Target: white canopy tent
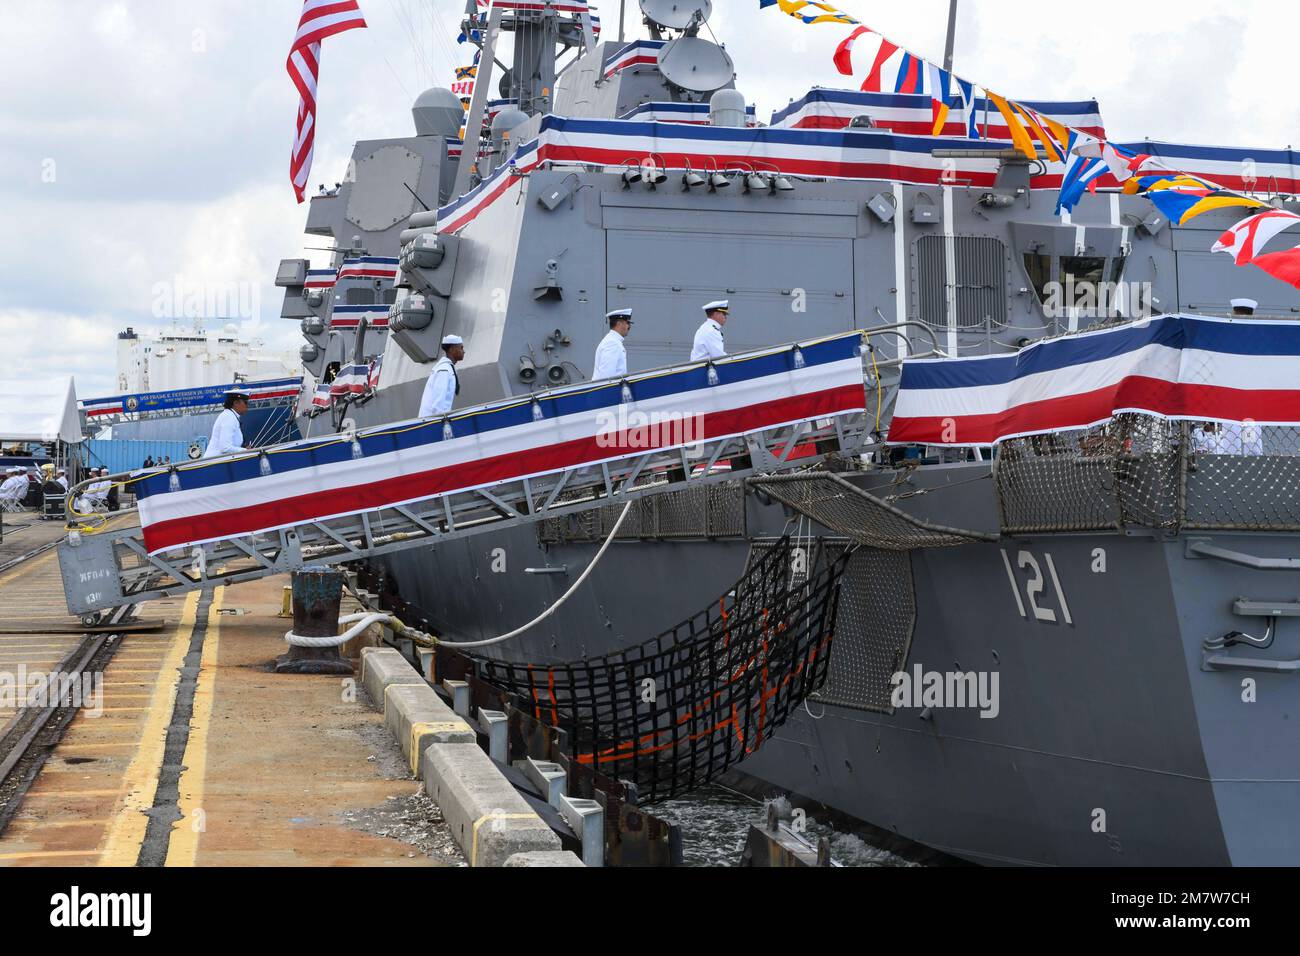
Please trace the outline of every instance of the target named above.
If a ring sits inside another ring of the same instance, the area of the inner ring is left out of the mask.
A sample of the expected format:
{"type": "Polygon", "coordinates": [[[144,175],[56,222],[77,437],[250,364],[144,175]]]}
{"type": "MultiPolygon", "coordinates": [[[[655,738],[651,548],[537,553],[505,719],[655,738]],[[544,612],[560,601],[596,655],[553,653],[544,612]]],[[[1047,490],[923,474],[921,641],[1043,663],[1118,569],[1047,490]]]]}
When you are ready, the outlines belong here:
{"type": "Polygon", "coordinates": [[[83,440],[73,379],[69,376],[43,380],[0,380],[0,442],[58,442],[75,445],[83,440]]]}

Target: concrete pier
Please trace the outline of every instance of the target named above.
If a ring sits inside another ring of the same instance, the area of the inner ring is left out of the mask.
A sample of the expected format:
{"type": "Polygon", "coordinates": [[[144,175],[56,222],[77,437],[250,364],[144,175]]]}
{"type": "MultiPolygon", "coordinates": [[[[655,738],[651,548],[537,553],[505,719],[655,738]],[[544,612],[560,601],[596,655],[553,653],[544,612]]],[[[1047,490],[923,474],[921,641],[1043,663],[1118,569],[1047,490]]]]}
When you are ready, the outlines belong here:
{"type": "MultiPolygon", "coordinates": [[[[277,865],[460,866],[467,862],[436,804],[427,797],[398,741],[386,730],[384,714],[373,710],[357,676],[276,675],[273,662],[284,652],[289,621],[279,616],[284,578],[271,579],[149,604],[140,612],[157,630],[123,636],[100,676],[102,695],[96,707],[77,711],[56,747],[17,801],[11,822],[0,834],[0,865],[128,866],[277,865]]],[[[0,668],[54,668],[81,638],[81,623],[65,614],[55,554],[51,551],[0,576],[0,630],[43,626],[46,636],[0,634],[0,668]]],[[[410,711],[415,725],[434,723],[425,712],[410,711]]],[[[0,711],[0,726],[14,716],[0,711]]]]}

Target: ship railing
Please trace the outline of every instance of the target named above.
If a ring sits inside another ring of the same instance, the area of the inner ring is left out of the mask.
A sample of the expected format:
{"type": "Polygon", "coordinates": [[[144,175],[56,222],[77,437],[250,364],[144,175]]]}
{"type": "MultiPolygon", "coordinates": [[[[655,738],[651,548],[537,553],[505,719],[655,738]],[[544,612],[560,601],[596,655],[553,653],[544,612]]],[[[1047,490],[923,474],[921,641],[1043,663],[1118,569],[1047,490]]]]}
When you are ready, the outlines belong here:
{"type": "Polygon", "coordinates": [[[1014,439],[1000,445],[994,464],[994,474],[1004,533],[1067,533],[1142,530],[1176,534],[1186,531],[1228,531],[1235,532],[1300,531],[1300,427],[1267,425],[1219,426],[1126,412],[1104,425],[1070,432],[1014,439]]]}

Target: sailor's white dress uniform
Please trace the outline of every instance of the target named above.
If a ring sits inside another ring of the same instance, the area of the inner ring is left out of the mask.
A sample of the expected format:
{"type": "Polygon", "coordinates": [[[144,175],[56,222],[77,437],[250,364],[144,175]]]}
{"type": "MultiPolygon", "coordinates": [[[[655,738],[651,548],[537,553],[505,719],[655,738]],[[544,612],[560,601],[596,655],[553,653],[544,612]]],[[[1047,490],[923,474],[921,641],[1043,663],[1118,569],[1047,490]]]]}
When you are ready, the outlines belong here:
{"type": "Polygon", "coordinates": [[[628,370],[626,348],[623,335],[611,329],[601,341],[596,351],[592,379],[599,380],[622,377],[626,376],[628,370]]]}
{"type": "Polygon", "coordinates": [[[459,390],[458,376],[451,358],[444,354],[435,364],[424,389],[418,417],[425,418],[446,414],[451,411],[459,390]]]}
{"type": "Polygon", "coordinates": [[[203,455],[204,459],[213,458],[243,450],[244,440],[241,429],[239,415],[232,409],[225,409],[218,416],[214,424],[209,442],[203,455]]]}
{"type": "Polygon", "coordinates": [[[699,361],[720,359],[726,356],[723,327],[711,318],[705,321],[696,332],[690,361],[699,361]]]}

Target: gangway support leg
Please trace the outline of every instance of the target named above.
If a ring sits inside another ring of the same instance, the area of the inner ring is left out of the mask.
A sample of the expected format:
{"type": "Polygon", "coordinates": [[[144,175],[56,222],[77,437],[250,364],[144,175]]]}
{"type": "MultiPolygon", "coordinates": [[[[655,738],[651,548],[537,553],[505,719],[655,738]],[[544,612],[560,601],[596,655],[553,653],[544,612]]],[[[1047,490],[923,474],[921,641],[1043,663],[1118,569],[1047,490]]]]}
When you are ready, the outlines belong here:
{"type": "MultiPolygon", "coordinates": [[[[310,566],[292,574],[293,635],[302,638],[333,638],[339,634],[339,615],[342,596],[343,573],[328,567],[310,566]]],[[[352,675],[352,664],[343,658],[339,645],[315,647],[290,643],[289,652],[276,661],[276,672],[281,673],[321,675],[325,674],[352,675]]]]}

